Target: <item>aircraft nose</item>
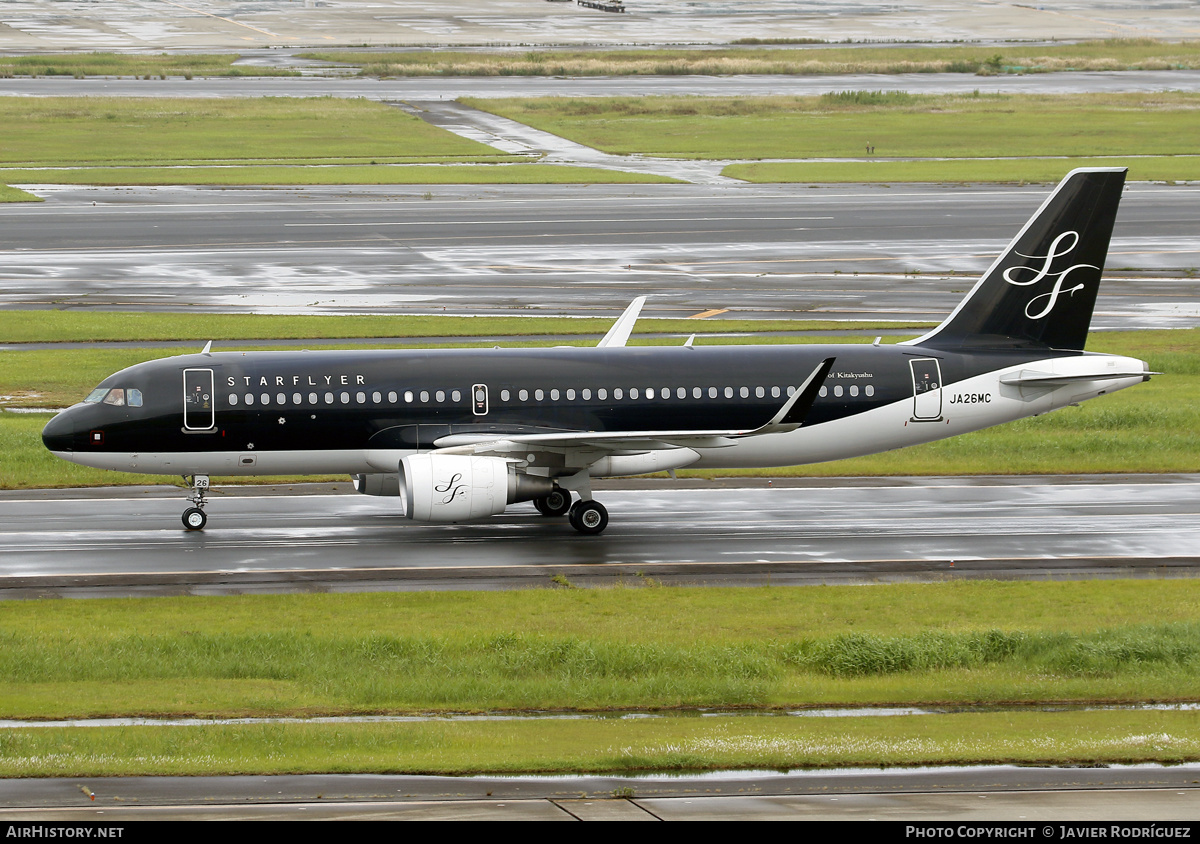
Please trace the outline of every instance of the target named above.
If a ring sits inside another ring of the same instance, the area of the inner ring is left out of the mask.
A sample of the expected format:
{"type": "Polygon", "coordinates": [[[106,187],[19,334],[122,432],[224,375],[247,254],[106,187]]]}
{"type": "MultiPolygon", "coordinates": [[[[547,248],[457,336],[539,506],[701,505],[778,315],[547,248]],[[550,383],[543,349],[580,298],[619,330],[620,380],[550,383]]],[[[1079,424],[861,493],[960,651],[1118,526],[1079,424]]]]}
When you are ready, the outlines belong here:
{"type": "Polygon", "coordinates": [[[52,417],[43,430],[42,437],[45,447],[52,452],[68,452],[73,450],[75,429],[72,421],[68,418],[70,414],[65,410],[52,417]]]}

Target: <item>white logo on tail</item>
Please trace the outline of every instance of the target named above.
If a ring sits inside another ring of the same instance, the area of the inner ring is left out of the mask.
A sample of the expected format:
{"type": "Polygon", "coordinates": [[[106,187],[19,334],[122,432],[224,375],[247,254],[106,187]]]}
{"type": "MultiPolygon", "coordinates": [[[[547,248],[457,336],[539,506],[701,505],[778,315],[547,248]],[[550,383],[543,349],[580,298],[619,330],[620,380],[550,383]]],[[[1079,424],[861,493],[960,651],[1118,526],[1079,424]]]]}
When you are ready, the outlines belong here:
{"type": "Polygon", "coordinates": [[[1097,266],[1086,264],[1076,264],[1056,273],[1051,273],[1051,266],[1055,258],[1065,256],[1079,244],[1079,234],[1075,231],[1067,231],[1055,238],[1046,256],[1025,255],[1017,252],[1021,257],[1044,261],[1040,269],[1023,266],[1012,267],[1003,271],[1003,277],[1008,283],[1018,286],[1031,286],[1048,277],[1055,277],[1054,286],[1049,292],[1037,295],[1028,302],[1025,309],[1026,316],[1031,319],[1039,319],[1049,314],[1056,304],[1060,295],[1067,294],[1072,295],[1086,286],[1082,282],[1068,289],[1063,289],[1069,274],[1078,269],[1084,268],[1099,270],[1097,266]],[[1034,278],[1024,281],[1019,281],[1010,274],[1026,269],[1035,272],[1034,278]],[[1036,313],[1029,312],[1041,298],[1046,300],[1040,311],[1036,313]],[[1060,245],[1069,238],[1071,242],[1060,250],[1060,245]]]}

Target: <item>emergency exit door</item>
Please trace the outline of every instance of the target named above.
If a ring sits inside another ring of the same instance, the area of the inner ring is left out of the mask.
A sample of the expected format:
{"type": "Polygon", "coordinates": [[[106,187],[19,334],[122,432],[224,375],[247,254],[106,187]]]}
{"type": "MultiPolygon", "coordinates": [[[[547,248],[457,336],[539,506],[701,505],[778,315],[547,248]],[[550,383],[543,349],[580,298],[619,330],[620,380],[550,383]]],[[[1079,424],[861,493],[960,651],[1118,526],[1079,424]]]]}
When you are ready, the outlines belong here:
{"type": "Polygon", "coordinates": [[[941,419],[942,393],[942,382],[938,359],[915,359],[910,361],[913,384],[914,400],[913,419],[917,421],[927,420],[931,421],[941,419]]]}

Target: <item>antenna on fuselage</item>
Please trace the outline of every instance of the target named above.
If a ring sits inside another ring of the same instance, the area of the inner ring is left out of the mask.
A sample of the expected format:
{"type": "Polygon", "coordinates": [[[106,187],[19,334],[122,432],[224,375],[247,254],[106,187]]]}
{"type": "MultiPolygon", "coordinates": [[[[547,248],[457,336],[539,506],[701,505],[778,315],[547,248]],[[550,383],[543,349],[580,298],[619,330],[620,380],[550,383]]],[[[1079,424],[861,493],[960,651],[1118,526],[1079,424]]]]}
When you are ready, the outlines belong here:
{"type": "Polygon", "coordinates": [[[625,346],[640,312],[646,300],[646,296],[641,296],[634,299],[598,344],[597,348],[610,347],[621,347],[625,346]]]}

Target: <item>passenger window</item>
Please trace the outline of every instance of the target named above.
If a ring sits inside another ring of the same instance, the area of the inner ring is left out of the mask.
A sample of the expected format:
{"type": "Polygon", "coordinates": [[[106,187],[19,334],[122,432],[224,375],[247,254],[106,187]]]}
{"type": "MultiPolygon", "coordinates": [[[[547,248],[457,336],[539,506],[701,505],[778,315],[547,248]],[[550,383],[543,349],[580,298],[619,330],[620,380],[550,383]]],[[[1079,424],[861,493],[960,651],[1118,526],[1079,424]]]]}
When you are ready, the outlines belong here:
{"type": "Polygon", "coordinates": [[[859,389],[857,385],[850,385],[849,392],[852,397],[859,395],[859,389]]]}
{"type": "Polygon", "coordinates": [[[571,401],[575,400],[576,396],[576,391],[573,389],[568,389],[566,392],[566,396],[567,400],[571,401]]]}
{"type": "Polygon", "coordinates": [[[521,389],[518,393],[518,399],[523,402],[528,401],[529,394],[526,389],[521,389]]]}
{"type": "Polygon", "coordinates": [[[428,403],[430,397],[428,391],[420,391],[420,401],[423,403],[428,403]]]}
{"type": "Polygon", "coordinates": [[[819,391],[819,396],[823,397],[827,396],[828,392],[828,388],[826,386],[822,386],[819,391]]]}
{"type": "Polygon", "coordinates": [[[293,404],[298,405],[302,404],[303,400],[303,396],[299,392],[292,394],[292,400],[293,404]]]}
{"type": "Polygon", "coordinates": [[[250,393],[246,393],[244,399],[245,397],[245,403],[248,407],[254,404],[254,396],[250,393]]]}
{"type": "Polygon", "coordinates": [[[581,396],[585,400],[591,400],[591,391],[588,387],[582,390],[581,396]]]}
{"type": "Polygon", "coordinates": [[[501,401],[508,402],[510,399],[510,391],[507,389],[502,389],[500,395],[501,401]]]}
{"type": "Polygon", "coordinates": [[[286,404],[286,396],[283,392],[276,395],[276,403],[282,406],[286,404]]]}
{"type": "Polygon", "coordinates": [[[724,397],[728,399],[733,397],[733,387],[724,387],[724,397]]]}
{"type": "Polygon", "coordinates": [[[765,389],[761,386],[755,387],[755,393],[756,397],[760,399],[765,397],[765,389]]]}
{"type": "Polygon", "coordinates": [[[771,389],[771,396],[774,398],[780,398],[780,388],[777,386],[773,386],[771,389]]]}
{"type": "Polygon", "coordinates": [[[834,395],[837,397],[841,397],[843,394],[843,387],[840,385],[835,385],[834,390],[834,395]]]}
{"type": "Polygon", "coordinates": [[[269,405],[270,401],[270,396],[266,393],[262,393],[259,398],[261,404],[265,405],[269,405]]]}
{"type": "Polygon", "coordinates": [[[313,405],[317,404],[318,400],[318,395],[314,392],[310,392],[308,395],[308,402],[313,405]]]}
{"type": "Polygon", "coordinates": [[[375,391],[372,394],[372,401],[376,404],[382,403],[382,397],[381,392],[375,391]]]}
{"type": "Polygon", "coordinates": [[[623,397],[623,390],[620,388],[615,388],[613,391],[613,396],[614,400],[621,400],[623,397]]]}
{"type": "Polygon", "coordinates": [[[696,386],[693,390],[693,396],[696,400],[702,398],[702,388],[696,386]]]}
{"type": "Polygon", "coordinates": [[[445,401],[445,392],[442,390],[438,390],[435,395],[436,401],[440,403],[445,401]]]}
{"type": "Polygon", "coordinates": [[[867,385],[865,388],[865,394],[869,397],[873,396],[875,391],[873,385],[867,385]]]}
{"type": "Polygon", "coordinates": [[[340,393],[340,400],[342,404],[348,404],[350,400],[350,396],[348,392],[344,391],[340,393]]]}
{"type": "Polygon", "coordinates": [[[334,400],[334,394],[331,392],[326,392],[324,395],[324,400],[326,404],[333,404],[334,400]]]}
{"type": "Polygon", "coordinates": [[[602,401],[607,399],[607,392],[605,388],[599,388],[597,391],[597,398],[602,401]]]}
{"type": "Polygon", "coordinates": [[[560,392],[557,388],[550,390],[550,398],[555,401],[559,400],[560,396],[560,392]]]}
{"type": "Polygon", "coordinates": [[[366,401],[366,396],[365,392],[360,391],[357,392],[355,397],[358,404],[364,404],[366,401]]]}
{"type": "Polygon", "coordinates": [[[686,388],[682,387],[678,387],[676,392],[677,398],[680,399],[686,399],[687,395],[686,388]]]}
{"type": "Polygon", "coordinates": [[[629,392],[630,398],[636,400],[639,396],[639,392],[637,388],[631,388],[629,392]]]}
{"type": "Polygon", "coordinates": [[[710,387],[708,390],[708,397],[714,399],[718,397],[718,391],[716,387],[710,387]]]}
{"type": "Polygon", "coordinates": [[[542,389],[537,389],[534,394],[537,401],[542,401],[544,397],[544,393],[542,389]]]}
{"type": "Polygon", "coordinates": [[[235,394],[230,394],[228,398],[230,406],[236,406],[238,403],[238,396],[235,394]]]}
{"type": "Polygon", "coordinates": [[[749,397],[749,391],[747,387],[743,386],[739,388],[739,396],[744,399],[749,397]]]}

